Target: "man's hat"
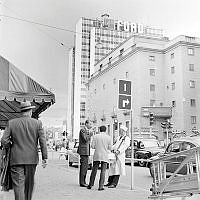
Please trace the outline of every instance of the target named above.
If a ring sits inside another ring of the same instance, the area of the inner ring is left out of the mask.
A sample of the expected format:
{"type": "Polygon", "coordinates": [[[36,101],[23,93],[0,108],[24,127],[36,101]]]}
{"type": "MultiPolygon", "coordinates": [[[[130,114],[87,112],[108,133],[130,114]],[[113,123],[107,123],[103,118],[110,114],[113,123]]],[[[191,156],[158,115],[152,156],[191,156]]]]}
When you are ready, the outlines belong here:
{"type": "Polygon", "coordinates": [[[121,124],[120,129],[121,129],[126,132],[128,129],[126,126],[122,125],[121,124]]]}
{"type": "Polygon", "coordinates": [[[24,102],[21,102],[20,106],[21,112],[29,110],[35,108],[35,106],[32,106],[30,102],[28,101],[24,102]]]}

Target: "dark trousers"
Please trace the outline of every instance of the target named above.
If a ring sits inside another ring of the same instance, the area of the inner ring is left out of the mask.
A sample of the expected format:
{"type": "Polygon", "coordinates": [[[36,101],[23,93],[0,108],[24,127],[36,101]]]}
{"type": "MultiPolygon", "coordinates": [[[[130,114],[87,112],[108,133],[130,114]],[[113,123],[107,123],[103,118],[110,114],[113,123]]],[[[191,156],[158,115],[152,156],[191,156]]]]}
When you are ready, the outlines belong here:
{"type": "Polygon", "coordinates": [[[109,176],[108,179],[108,185],[112,185],[117,186],[119,179],[120,175],[111,175],[113,176],[109,176]]]}
{"type": "Polygon", "coordinates": [[[11,166],[11,175],[13,186],[15,196],[15,200],[31,200],[34,186],[34,177],[36,169],[36,164],[32,165],[19,165],[11,166]]]}
{"type": "Polygon", "coordinates": [[[96,175],[99,165],[100,163],[101,165],[101,170],[99,182],[99,188],[103,188],[105,180],[105,175],[107,164],[107,162],[99,161],[94,161],[93,164],[92,172],[91,172],[89,185],[92,186],[94,185],[94,183],[96,175]]]}
{"type": "Polygon", "coordinates": [[[88,167],[88,160],[89,156],[85,155],[81,155],[80,158],[80,164],[79,179],[79,184],[81,185],[86,184],[86,178],[88,167]]]}

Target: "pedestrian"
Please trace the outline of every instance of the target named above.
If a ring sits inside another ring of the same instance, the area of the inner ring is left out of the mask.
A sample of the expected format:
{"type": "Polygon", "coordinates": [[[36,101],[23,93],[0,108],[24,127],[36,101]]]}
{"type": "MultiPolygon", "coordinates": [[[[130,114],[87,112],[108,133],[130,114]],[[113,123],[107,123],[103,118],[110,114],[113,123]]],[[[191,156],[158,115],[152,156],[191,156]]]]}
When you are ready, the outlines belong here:
{"type": "Polygon", "coordinates": [[[108,153],[110,152],[111,148],[111,138],[106,132],[106,128],[105,126],[101,126],[99,130],[100,130],[100,133],[95,135],[93,138],[92,142],[91,147],[95,149],[93,159],[93,166],[92,171],[90,177],[90,181],[88,186],[87,189],[91,189],[94,184],[95,179],[98,168],[101,163],[101,170],[99,182],[99,187],[98,189],[99,191],[104,190],[105,175],[106,169],[107,166],[109,161],[108,158],[108,153]]]}
{"type": "Polygon", "coordinates": [[[112,147],[112,152],[115,154],[116,158],[111,164],[110,167],[109,172],[108,183],[104,186],[108,186],[108,188],[115,188],[117,185],[119,181],[120,175],[125,175],[125,151],[130,145],[130,139],[127,135],[127,131],[128,129],[126,126],[122,125],[120,127],[119,135],[116,139],[116,141],[114,145],[112,147]]]}
{"type": "Polygon", "coordinates": [[[87,187],[88,185],[86,183],[86,178],[88,167],[88,161],[90,153],[90,145],[91,137],[93,134],[92,126],[92,122],[90,120],[86,120],[85,122],[85,126],[80,130],[79,135],[79,143],[78,152],[80,156],[80,162],[79,179],[79,183],[80,187],[87,187]]]}
{"type": "Polygon", "coordinates": [[[36,107],[30,105],[32,104],[28,101],[26,102],[22,102],[20,105],[22,117],[10,120],[1,140],[3,146],[10,147],[11,154],[10,155],[10,168],[13,187],[14,190],[15,200],[31,200],[34,186],[34,177],[37,165],[39,161],[38,148],[38,140],[41,148],[42,160],[42,166],[45,168],[47,164],[47,151],[46,140],[41,121],[31,118],[32,114],[32,109],[36,107]]]}

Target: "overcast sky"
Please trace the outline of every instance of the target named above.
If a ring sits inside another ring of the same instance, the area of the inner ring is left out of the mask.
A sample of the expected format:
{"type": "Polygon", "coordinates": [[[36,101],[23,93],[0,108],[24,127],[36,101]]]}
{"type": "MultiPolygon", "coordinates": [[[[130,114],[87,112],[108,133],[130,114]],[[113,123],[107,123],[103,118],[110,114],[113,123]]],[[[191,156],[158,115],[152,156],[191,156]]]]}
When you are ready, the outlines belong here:
{"type": "Polygon", "coordinates": [[[164,30],[164,35],[170,37],[170,39],[179,35],[186,35],[200,37],[200,26],[199,24],[200,14],[199,10],[200,6],[200,0],[109,0],[0,0],[0,15],[5,15],[8,17],[0,16],[0,54],[29,76],[46,88],[52,91],[56,96],[56,103],[47,110],[41,115],[41,119],[45,125],[61,125],[66,116],[66,103],[68,55],[68,49],[74,45],[74,35],[71,31],[75,31],[75,25],[79,18],[83,17],[96,18],[105,13],[109,13],[111,18],[126,21],[140,23],[164,30]],[[11,17],[22,19],[66,29],[67,31],[63,31],[33,24],[23,21],[10,18],[11,17]]]}

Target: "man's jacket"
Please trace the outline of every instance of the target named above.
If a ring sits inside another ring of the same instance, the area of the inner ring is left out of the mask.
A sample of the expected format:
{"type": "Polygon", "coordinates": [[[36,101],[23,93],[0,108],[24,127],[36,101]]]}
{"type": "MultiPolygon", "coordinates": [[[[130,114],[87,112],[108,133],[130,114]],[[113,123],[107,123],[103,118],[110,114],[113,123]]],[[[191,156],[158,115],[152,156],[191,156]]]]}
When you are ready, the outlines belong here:
{"type": "Polygon", "coordinates": [[[39,162],[38,149],[38,142],[39,142],[41,150],[42,155],[42,159],[47,159],[47,151],[46,140],[42,126],[42,122],[38,120],[25,116],[23,117],[10,120],[1,140],[2,145],[7,146],[11,145],[10,165],[31,164],[36,164],[39,162]]]}
{"type": "Polygon", "coordinates": [[[81,155],[88,155],[89,157],[90,153],[90,139],[91,137],[89,131],[86,127],[85,127],[81,129],[79,135],[79,142],[78,153],[81,155]]]}

